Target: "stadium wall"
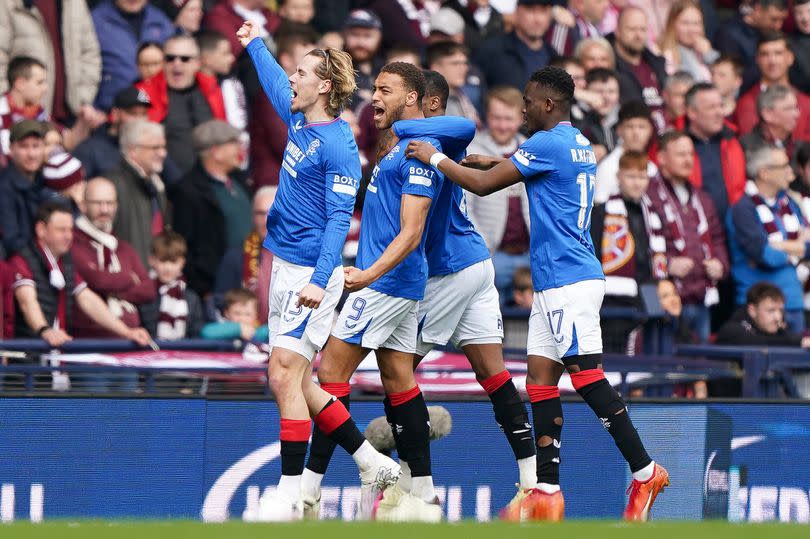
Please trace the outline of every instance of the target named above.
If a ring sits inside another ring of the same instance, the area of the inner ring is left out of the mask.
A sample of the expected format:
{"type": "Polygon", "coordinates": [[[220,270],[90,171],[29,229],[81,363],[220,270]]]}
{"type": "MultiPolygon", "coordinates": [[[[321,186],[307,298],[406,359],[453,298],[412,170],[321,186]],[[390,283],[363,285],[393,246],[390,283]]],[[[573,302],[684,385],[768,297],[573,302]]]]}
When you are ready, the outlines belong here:
{"type": "MultiPolygon", "coordinates": [[[[274,403],[264,400],[32,398],[0,398],[0,520],[70,518],[200,518],[210,521],[254,518],[261,493],[276,482],[280,473],[277,411],[274,403]]],[[[630,412],[652,456],[668,467],[673,483],[655,505],[654,517],[672,519],[728,518],[743,521],[781,520],[809,522],[810,404],[703,403],[677,404],[632,404],[630,412]]],[[[454,418],[452,434],[432,444],[435,475],[449,519],[490,519],[514,495],[515,465],[505,439],[493,421],[489,402],[437,402],[447,408],[454,418]]],[[[569,402],[564,405],[565,423],[562,445],[562,480],[568,518],[614,518],[620,516],[630,475],[607,433],[583,402],[569,402]]],[[[357,471],[351,459],[338,451],[325,480],[322,509],[327,518],[353,519],[359,494],[357,471]]],[[[353,402],[351,410],[361,428],[382,412],[379,402],[353,402]]]]}

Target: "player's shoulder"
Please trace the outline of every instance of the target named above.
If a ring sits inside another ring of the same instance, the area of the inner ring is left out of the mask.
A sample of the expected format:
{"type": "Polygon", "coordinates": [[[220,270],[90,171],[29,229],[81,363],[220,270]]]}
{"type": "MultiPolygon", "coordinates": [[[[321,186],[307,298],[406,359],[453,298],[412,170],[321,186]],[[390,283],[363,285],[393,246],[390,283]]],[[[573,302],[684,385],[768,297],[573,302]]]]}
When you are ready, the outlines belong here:
{"type": "Polygon", "coordinates": [[[406,137],[399,139],[398,145],[405,149],[410,141],[419,141],[426,142],[430,144],[435,147],[438,151],[442,151],[442,146],[440,141],[436,138],[431,136],[423,135],[418,136],[406,137]]]}
{"type": "Polygon", "coordinates": [[[358,151],[354,135],[350,125],[342,119],[338,118],[327,124],[322,124],[318,130],[318,137],[321,141],[320,143],[328,154],[333,155],[343,156],[349,153],[357,153],[358,151]]]}

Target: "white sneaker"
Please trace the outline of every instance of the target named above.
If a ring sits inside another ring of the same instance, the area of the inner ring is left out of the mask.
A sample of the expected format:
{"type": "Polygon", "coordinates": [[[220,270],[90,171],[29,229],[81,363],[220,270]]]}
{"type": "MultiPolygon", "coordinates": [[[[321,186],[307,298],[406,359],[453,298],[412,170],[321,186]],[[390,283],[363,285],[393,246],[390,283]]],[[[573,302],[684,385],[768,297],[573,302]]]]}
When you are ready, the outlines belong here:
{"type": "Polygon", "coordinates": [[[306,520],[320,520],[320,505],[321,495],[319,490],[316,495],[302,494],[303,510],[303,515],[306,520]]]}
{"type": "Polygon", "coordinates": [[[378,515],[388,515],[401,501],[402,497],[408,494],[400,487],[399,482],[385,490],[381,498],[380,498],[375,502],[373,512],[373,518],[376,520],[385,520],[384,516],[382,518],[378,515]]]}
{"type": "Polygon", "coordinates": [[[361,520],[369,520],[372,516],[374,504],[383,492],[390,487],[396,484],[401,474],[401,467],[396,461],[384,455],[380,454],[376,465],[369,469],[360,473],[361,485],[361,490],[360,503],[357,517],[361,520]]]}
{"type": "Polygon", "coordinates": [[[282,522],[299,521],[303,519],[304,513],[304,505],[301,499],[294,500],[286,497],[278,492],[271,492],[262,496],[259,502],[258,521],[263,522],[282,522]]]}
{"type": "MultiPolygon", "coordinates": [[[[409,493],[402,493],[397,503],[393,505],[385,504],[381,501],[377,509],[376,516],[376,520],[380,521],[397,522],[418,522],[437,523],[442,521],[442,511],[437,499],[433,502],[427,502],[409,493]]],[[[394,501],[393,496],[391,501],[394,501]]]]}

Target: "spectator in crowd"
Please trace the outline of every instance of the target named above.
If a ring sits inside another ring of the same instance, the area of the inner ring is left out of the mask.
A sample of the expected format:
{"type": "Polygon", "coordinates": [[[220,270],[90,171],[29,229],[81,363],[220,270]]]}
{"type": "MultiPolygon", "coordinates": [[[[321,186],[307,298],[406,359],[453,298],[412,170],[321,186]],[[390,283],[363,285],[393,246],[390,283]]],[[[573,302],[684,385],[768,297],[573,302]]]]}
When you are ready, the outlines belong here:
{"type": "Polygon", "coordinates": [[[195,166],[170,193],[174,211],[174,229],[183,236],[187,243],[189,251],[185,272],[188,284],[203,300],[212,292],[217,269],[227,248],[241,248],[252,227],[250,198],[245,188],[234,173],[238,168],[242,158],[240,131],[221,120],[212,120],[195,127],[192,136],[193,146],[199,157],[195,166]]]}
{"type": "Polygon", "coordinates": [[[452,42],[460,44],[465,44],[465,21],[461,14],[451,7],[446,6],[441,8],[430,17],[429,32],[427,39],[429,45],[440,42],[452,42]]]}
{"type": "Polygon", "coordinates": [[[664,103],[664,119],[666,123],[666,130],[682,128],[685,120],[685,96],[689,89],[694,85],[695,81],[693,77],[690,73],[684,71],[680,71],[669,76],[663,90],[662,95],[664,103]]]}
{"type": "MultiPolygon", "coordinates": [[[[113,234],[113,224],[118,208],[118,201],[115,187],[111,181],[101,176],[87,181],[85,196],[85,213],[75,220],[74,240],[71,249],[75,269],[90,289],[101,297],[106,303],[110,313],[129,327],[135,328],[141,325],[137,306],[154,300],[156,293],[155,287],[137,253],[133,247],[113,234]]],[[[110,332],[98,326],[80,310],[76,310],[73,326],[77,337],[96,338],[114,337],[110,332]]]]}
{"type": "Polygon", "coordinates": [[[44,147],[44,155],[48,158],[57,153],[61,153],[65,151],[64,148],[63,137],[57,126],[52,122],[43,122],[43,124],[45,135],[43,139],[44,147]]]}
{"type": "MultiPolygon", "coordinates": [[[[495,284],[504,303],[511,297],[510,286],[513,273],[517,267],[529,266],[529,254],[528,249],[529,227],[528,199],[523,182],[484,197],[480,197],[471,193],[466,194],[468,214],[493,254],[493,262],[495,270],[495,284]]],[[[523,101],[521,92],[512,87],[495,87],[488,93],[486,111],[487,129],[479,130],[468,149],[468,153],[502,158],[511,156],[526,139],[519,131],[523,122],[522,117],[523,101]]]]}
{"type": "MultiPolygon", "coordinates": [[[[669,279],[663,279],[657,282],[656,291],[659,303],[664,313],[663,323],[660,328],[657,350],[660,355],[674,355],[674,345],[679,344],[694,344],[698,341],[683,320],[683,305],[675,284],[669,279]]],[[[705,389],[705,383],[696,382],[695,389],[705,389]]]]}
{"type": "Polygon", "coordinates": [[[751,132],[741,138],[740,142],[747,156],[756,149],[765,146],[784,149],[791,160],[793,156],[795,144],[793,135],[800,113],[796,96],[794,90],[787,86],[777,84],[770,86],[757,96],[757,113],[760,121],[751,132]]]}
{"type": "Polygon", "coordinates": [[[512,302],[515,307],[529,311],[532,309],[534,298],[534,288],[531,275],[531,268],[522,266],[515,269],[512,279],[511,285],[512,289],[512,302]]]}
{"type": "MultiPolygon", "coordinates": [[[[8,155],[8,131],[13,124],[25,119],[36,120],[41,122],[50,121],[50,116],[41,104],[48,89],[44,64],[32,58],[23,56],[12,59],[8,65],[7,75],[9,91],[0,97],[0,155],[0,166],[4,156],[8,155]]],[[[71,150],[88,137],[91,131],[96,125],[97,117],[92,107],[85,107],[80,111],[80,115],[71,129],[63,128],[63,144],[66,150],[71,150]]]]}
{"type": "Polygon", "coordinates": [[[721,55],[714,63],[711,68],[711,82],[720,93],[722,100],[722,111],[727,121],[733,122],[733,116],[736,109],[739,92],[741,87],[744,68],[738,59],[727,55],[721,55]]]}
{"type": "Polygon", "coordinates": [[[522,91],[531,74],[545,66],[556,56],[556,52],[545,43],[544,37],[551,23],[551,12],[552,0],[519,0],[515,12],[514,28],[510,33],[494,35],[482,43],[475,52],[473,59],[474,63],[479,66],[484,74],[488,86],[512,86],[522,91]]]}
{"type": "Polygon", "coordinates": [[[258,300],[255,292],[244,288],[228,290],[224,297],[223,321],[209,323],[202,327],[200,336],[205,339],[213,339],[226,340],[241,339],[246,341],[267,342],[269,335],[269,329],[266,319],[259,318],[258,311],[258,300]]]}
{"type": "Polygon", "coordinates": [[[667,268],[683,302],[683,321],[687,328],[696,335],[700,342],[708,342],[710,330],[710,320],[709,307],[718,303],[719,295],[716,284],[728,274],[729,264],[723,228],[709,194],[693,186],[690,181],[695,159],[694,145],[690,137],[681,131],[669,131],[660,138],[657,156],[661,177],[651,183],[648,192],[656,212],[662,221],[667,253],[667,268]]]}
{"type": "Polygon", "coordinates": [[[790,46],[795,58],[794,63],[790,71],[790,81],[802,92],[806,94],[810,94],[810,57],[807,53],[810,48],[810,0],[794,0],[793,5],[793,15],[796,25],[796,30],[790,37],[790,46]]]}
{"type": "Polygon", "coordinates": [[[677,0],[671,7],[664,30],[659,39],[659,45],[662,55],[667,62],[667,73],[671,75],[680,71],[688,73],[697,81],[708,82],[711,77],[709,66],[719,57],[719,53],[713,49],[712,44],[706,36],[702,12],[699,0],[677,0]]]}
{"type": "Polygon", "coordinates": [[[58,347],[72,339],[74,306],[100,327],[123,339],[131,340],[144,347],[152,340],[143,328],[130,328],[111,313],[103,300],[89,288],[76,270],[70,251],[73,234],[73,217],[69,208],[57,201],[47,201],[39,208],[35,229],[35,239],[9,261],[15,272],[14,293],[18,310],[16,320],[15,335],[19,338],[30,338],[41,337],[51,346],[58,347]]]}
{"type": "Polygon", "coordinates": [[[422,62],[419,50],[404,46],[397,46],[390,49],[386,52],[385,63],[400,62],[408,63],[417,66],[421,66],[422,62]]]}
{"type": "Polygon", "coordinates": [[[114,183],[119,199],[127,202],[119,208],[114,221],[113,232],[120,239],[127,242],[133,246],[145,264],[150,251],[153,236],[162,232],[166,223],[171,223],[170,219],[164,185],[159,176],[166,156],[166,141],[163,126],[144,120],[138,119],[121,124],[119,141],[121,150],[121,160],[116,168],[106,173],[106,177],[114,183]]]}
{"type": "Polygon", "coordinates": [[[187,252],[186,241],[178,234],[168,229],[154,238],[150,251],[149,260],[150,274],[157,292],[155,300],[150,303],[143,304],[138,308],[144,326],[157,340],[178,340],[197,337],[204,323],[203,308],[198,295],[186,283],[183,273],[187,252]]]}
{"type": "Polygon", "coordinates": [[[452,42],[437,42],[428,47],[427,54],[427,64],[428,68],[441,74],[446,80],[450,89],[447,107],[446,115],[463,117],[479,123],[478,113],[474,104],[466,94],[464,88],[469,68],[468,51],[464,45],[452,42]]]}
{"type": "Polygon", "coordinates": [[[757,45],[762,34],[780,31],[788,14],[787,4],[786,0],[751,0],[750,9],[742,10],[738,16],[721,26],[715,36],[715,46],[719,52],[733,56],[739,59],[744,68],[743,81],[741,88],[743,92],[755,86],[757,80],[760,76],[758,65],[754,62],[757,50],[757,45]]]}
{"type": "Polygon", "coordinates": [[[429,31],[430,16],[438,3],[416,2],[411,1],[403,2],[396,0],[361,0],[353,2],[355,7],[374,13],[381,20],[382,40],[382,48],[386,49],[396,45],[406,45],[420,49],[424,48],[429,31]]]}
{"type": "Polygon", "coordinates": [[[784,294],[780,288],[769,282],[764,281],[756,283],[750,287],[745,295],[745,304],[732,319],[722,326],[717,335],[716,343],[735,346],[780,346],[810,348],[810,338],[788,328],[785,323],[785,313],[786,299],[784,294]]]}
{"type": "Polygon", "coordinates": [[[810,219],[810,143],[805,142],[798,145],[794,157],[796,172],[796,178],[791,184],[792,193],[795,200],[801,205],[805,218],[810,219]]]}
{"type": "Polygon", "coordinates": [[[374,81],[382,65],[381,49],[382,41],[382,22],[375,12],[368,10],[360,9],[351,12],[344,25],[344,50],[351,55],[354,68],[357,72],[356,79],[358,90],[352,104],[352,108],[357,110],[357,105],[363,102],[370,101],[374,81]]]}
{"type": "Polygon", "coordinates": [[[218,32],[228,38],[232,52],[236,58],[240,57],[244,50],[236,37],[236,33],[246,19],[250,21],[258,28],[261,38],[266,39],[277,30],[281,21],[280,17],[275,13],[267,8],[265,0],[222,0],[206,13],[203,23],[204,28],[218,32]]]}
{"type": "Polygon", "coordinates": [[[475,50],[483,41],[492,36],[502,34],[504,30],[504,18],[501,12],[493,6],[489,0],[479,0],[475,2],[467,2],[466,6],[458,1],[452,1],[448,3],[449,7],[456,10],[463,18],[465,24],[464,33],[464,42],[471,50],[475,50]]]}
{"type": "MultiPolygon", "coordinates": [[[[649,160],[645,152],[625,151],[619,160],[618,183],[620,192],[612,194],[605,204],[596,205],[593,210],[590,230],[596,256],[601,262],[606,277],[604,306],[641,309],[640,286],[646,283],[667,278],[666,242],[663,235],[662,221],[652,208],[652,204],[646,193],[650,180],[647,169],[649,160]]],[[[607,335],[629,335],[639,325],[635,319],[603,318],[601,322],[603,333],[607,335]]],[[[629,339],[622,340],[610,339],[605,341],[609,352],[626,353],[629,346],[629,339]]]]}
{"type": "MultiPolygon", "coordinates": [[[[769,86],[776,84],[790,86],[788,74],[790,66],[794,63],[794,55],[788,46],[786,36],[780,33],[771,33],[763,36],[757,48],[756,60],[761,76],[759,82],[743,95],[739,99],[735,113],[735,123],[741,136],[749,133],[757,123],[757,98],[762,91],[769,86]]],[[[793,137],[797,140],[810,140],[810,97],[795,89],[800,113],[800,117],[793,131],[793,137]]]]}
{"type": "Polygon", "coordinates": [[[307,25],[311,23],[315,15],[315,9],[314,0],[279,0],[278,5],[278,15],[285,21],[294,23],[307,25]]]}
{"type": "MultiPolygon", "coordinates": [[[[619,161],[625,151],[648,152],[653,136],[653,126],[649,109],[642,101],[636,101],[623,104],[619,110],[616,131],[618,142],[614,150],[598,163],[596,177],[596,184],[594,194],[594,203],[605,203],[612,194],[618,192],[618,179],[619,161]]],[[[658,174],[658,168],[652,161],[648,161],[647,167],[648,175],[651,179],[658,174]]]]}
{"type": "Polygon", "coordinates": [[[568,9],[574,18],[574,25],[570,26],[558,21],[554,22],[545,37],[550,46],[560,55],[568,56],[573,54],[578,43],[583,39],[601,37],[601,33],[598,26],[602,21],[609,6],[609,0],[567,0],[568,9]]]}
{"type": "Polygon", "coordinates": [[[147,80],[165,69],[165,60],[162,45],[154,42],[145,42],[138,47],[137,54],[137,66],[138,74],[137,81],[147,80]]]}
{"type": "Polygon", "coordinates": [[[0,256],[0,339],[12,339],[15,337],[14,332],[15,319],[13,285],[14,279],[12,268],[6,261],[4,256],[0,256]]]}
{"type": "Polygon", "coordinates": [[[6,85],[6,75],[10,60],[23,55],[34,58],[42,64],[47,75],[46,94],[40,102],[55,120],[62,122],[79,115],[86,116],[94,112],[89,104],[95,99],[101,76],[101,56],[95,29],[85,0],[6,0],[0,3],[0,47],[0,93],[6,93],[13,84],[6,85]]]}
{"type": "Polygon", "coordinates": [[[29,244],[32,237],[37,209],[43,202],[58,195],[43,185],[39,176],[45,160],[43,139],[44,135],[43,123],[32,120],[23,120],[11,126],[10,135],[10,149],[8,166],[0,172],[0,231],[2,231],[2,243],[7,254],[13,254],[29,244]]]}
{"type": "Polygon", "coordinates": [[[45,187],[57,193],[66,201],[73,211],[74,217],[78,217],[83,212],[85,191],[85,175],[80,161],[69,153],[60,152],[53,155],[45,161],[42,171],[42,180],[45,187]]]}
{"type": "Polygon", "coordinates": [[[616,143],[616,126],[618,118],[620,96],[618,79],[615,71],[602,68],[598,68],[587,72],[586,77],[586,90],[600,96],[592,110],[591,121],[581,124],[580,130],[590,141],[597,156],[597,160],[601,160],[606,154],[614,150],[616,143]]]}
{"type": "Polygon", "coordinates": [[[794,176],[787,154],[783,149],[762,147],[749,154],[747,168],[748,176],[753,179],[746,186],[745,196],[733,206],[727,221],[729,240],[738,305],[745,306],[747,290],[754,284],[761,281],[767,281],[779,287],[786,298],[786,323],[792,332],[801,332],[805,327],[803,308],[803,282],[807,279],[808,269],[799,262],[809,258],[810,249],[808,223],[798,204],[790,198],[787,190],[794,176]]]}
{"type": "Polygon", "coordinates": [[[621,12],[613,39],[613,44],[616,55],[616,69],[619,75],[621,103],[641,100],[651,109],[653,121],[659,133],[664,127],[662,90],[667,78],[664,58],[653,53],[645,44],[648,20],[643,11],[634,7],[627,7],[621,12]]]}
{"type": "Polygon", "coordinates": [[[114,98],[121,90],[134,83],[138,78],[137,53],[139,44],[146,42],[162,43],[175,33],[175,27],[162,11],[145,0],[105,0],[92,10],[92,16],[101,49],[102,61],[102,76],[95,102],[96,106],[105,111],[110,109],[114,98]]]}
{"type": "Polygon", "coordinates": [[[591,110],[603,105],[603,99],[601,95],[587,89],[586,72],[579,61],[575,58],[570,56],[558,56],[553,59],[549,65],[561,68],[568,72],[571,76],[575,84],[574,99],[571,106],[572,112],[572,121],[575,126],[579,126],[578,122],[584,122],[587,116],[594,116],[597,114],[591,110]]]}
{"type": "MultiPolygon", "coordinates": [[[[247,98],[251,104],[248,122],[250,140],[261,141],[250,145],[250,159],[252,176],[255,187],[278,184],[278,176],[286,146],[288,126],[281,120],[264,93],[257,85],[256,92],[247,98]]],[[[302,29],[277,36],[276,60],[288,76],[292,75],[306,54],[316,47],[317,35],[310,29],[302,29]]],[[[366,132],[370,135],[376,135],[376,129],[372,128],[366,132]]],[[[363,141],[362,137],[357,140],[359,147],[363,141]]],[[[250,92],[250,88],[246,85],[246,91],[250,92]]]]}
{"type": "Polygon", "coordinates": [[[694,168],[691,178],[692,184],[709,194],[719,217],[723,220],[729,206],[735,203],[743,194],[745,183],[745,157],[741,146],[734,132],[725,124],[722,108],[722,98],[716,88],[707,83],[697,83],[686,94],[687,131],[693,142],[695,151],[694,168]]]}
{"type": "Polygon", "coordinates": [[[203,0],[152,0],[159,7],[173,23],[179,33],[187,35],[193,35],[200,30],[202,20],[204,15],[203,0]]]}
{"type": "Polygon", "coordinates": [[[611,44],[607,39],[600,37],[583,39],[577,45],[574,52],[574,57],[578,59],[586,72],[596,68],[616,69],[616,63],[615,54],[611,44]]]}
{"type": "Polygon", "coordinates": [[[267,233],[266,218],[275,198],[277,190],[277,186],[265,186],[258,189],[253,197],[252,208],[253,229],[241,246],[228,249],[219,265],[214,286],[215,302],[218,308],[222,306],[222,298],[227,291],[236,288],[245,288],[255,293],[258,297],[259,319],[266,320],[268,313],[269,287],[273,258],[272,253],[261,246],[267,233]]]}

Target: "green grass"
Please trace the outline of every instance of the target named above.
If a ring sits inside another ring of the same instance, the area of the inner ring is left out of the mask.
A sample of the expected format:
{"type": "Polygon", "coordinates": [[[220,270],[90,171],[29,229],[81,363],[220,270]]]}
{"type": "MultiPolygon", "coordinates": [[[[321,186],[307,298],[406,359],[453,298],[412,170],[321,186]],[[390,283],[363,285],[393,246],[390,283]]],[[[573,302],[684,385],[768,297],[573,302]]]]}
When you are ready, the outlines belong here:
{"type": "Polygon", "coordinates": [[[348,539],[375,537],[382,539],[514,539],[522,538],[545,539],[747,539],[810,538],[810,526],[781,524],[730,524],[722,522],[655,522],[629,525],[616,521],[571,521],[560,524],[515,524],[496,522],[483,524],[468,521],[458,523],[434,525],[416,524],[345,523],[340,521],[310,522],[277,525],[234,522],[222,524],[207,524],[189,521],[77,521],[63,520],[33,524],[23,522],[0,526],[0,536],[4,539],[106,539],[111,538],[134,539],[183,538],[194,539],[224,538],[231,539],[301,539],[305,538],[348,539]]]}

